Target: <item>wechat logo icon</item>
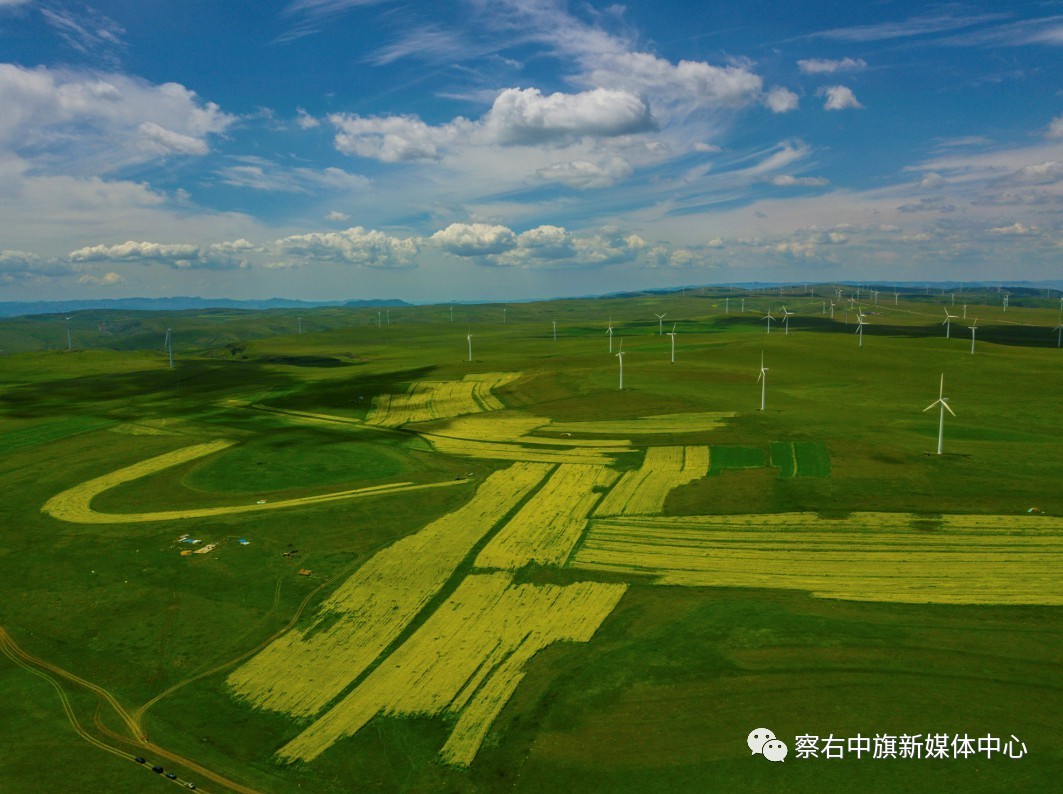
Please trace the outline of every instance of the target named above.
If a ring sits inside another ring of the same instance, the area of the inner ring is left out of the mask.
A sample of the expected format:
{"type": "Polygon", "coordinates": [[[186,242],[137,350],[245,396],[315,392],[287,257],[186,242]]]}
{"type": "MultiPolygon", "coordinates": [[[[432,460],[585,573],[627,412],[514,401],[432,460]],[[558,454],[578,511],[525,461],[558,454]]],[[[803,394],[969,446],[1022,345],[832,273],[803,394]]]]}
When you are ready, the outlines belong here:
{"type": "Polygon", "coordinates": [[[787,744],[777,739],[772,731],[765,728],[758,728],[750,732],[747,738],[747,743],[753,755],[761,754],[771,762],[783,762],[788,752],[787,744]]]}

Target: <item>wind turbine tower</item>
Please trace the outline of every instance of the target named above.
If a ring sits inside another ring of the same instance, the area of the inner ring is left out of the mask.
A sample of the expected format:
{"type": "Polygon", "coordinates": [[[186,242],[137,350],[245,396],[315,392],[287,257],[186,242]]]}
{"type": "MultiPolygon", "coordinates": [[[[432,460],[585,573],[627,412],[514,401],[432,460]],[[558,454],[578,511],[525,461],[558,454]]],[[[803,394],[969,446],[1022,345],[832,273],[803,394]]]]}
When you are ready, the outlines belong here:
{"type": "Polygon", "coordinates": [[[302,331],[301,317],[297,317],[297,332],[300,336],[301,335],[302,331]]]}
{"type": "Polygon", "coordinates": [[[622,343],[623,339],[621,338],[619,346],[619,350],[616,356],[618,358],[619,366],[619,389],[623,391],[623,358],[624,354],[622,350],[622,343]]]}
{"type": "Polygon", "coordinates": [[[659,335],[663,335],[663,319],[667,314],[658,314],[654,313],[659,319],[659,335]]]}
{"type": "Polygon", "coordinates": [[[956,319],[956,316],[949,313],[947,309],[945,309],[945,319],[942,324],[946,327],[946,338],[950,338],[951,319],[956,319]]]}
{"type": "Polygon", "coordinates": [[[468,350],[468,361],[472,363],[472,337],[471,332],[467,334],[468,350]]]}
{"type": "Polygon", "coordinates": [[[172,335],[171,329],[167,328],[165,340],[165,344],[168,352],[169,362],[169,368],[173,370],[173,358],[172,335]]]}
{"type": "Polygon", "coordinates": [[[767,329],[766,334],[770,334],[771,323],[775,318],[771,315],[770,311],[761,319],[765,319],[767,322],[767,329]]]}
{"type": "Polygon", "coordinates": [[[939,434],[938,437],[937,454],[941,456],[943,448],[943,437],[944,415],[946,410],[955,417],[955,412],[948,406],[948,398],[943,397],[943,375],[942,373],[939,391],[939,399],[924,409],[923,413],[940,404],[939,434]]]}
{"type": "Polygon", "coordinates": [[[65,317],[66,329],[68,341],[68,351],[72,351],[72,340],[70,327],[70,323],[71,317],[65,317]]]}
{"type": "Polygon", "coordinates": [[[675,359],[675,343],[676,331],[677,321],[673,326],[673,331],[667,334],[671,339],[671,363],[675,364],[674,363],[675,359]]]}
{"type": "Polygon", "coordinates": [[[557,334],[557,322],[555,319],[553,322],[552,320],[553,330],[553,341],[556,342],[557,334]]]}
{"type": "Polygon", "coordinates": [[[609,338],[609,353],[612,353],[613,329],[611,322],[611,318],[610,318],[608,327],[606,332],[609,338]]]}
{"type": "Polygon", "coordinates": [[[858,347],[862,350],[862,345],[863,327],[868,324],[864,319],[864,315],[862,314],[862,310],[858,310],[857,327],[856,332],[859,336],[859,343],[858,347]]]}
{"type": "Polygon", "coordinates": [[[788,326],[789,318],[793,313],[788,310],[785,306],[783,306],[784,322],[784,329],[785,327],[784,335],[789,335],[789,330],[788,326]]]}
{"type": "Polygon", "coordinates": [[[969,330],[971,331],[971,349],[970,353],[973,355],[975,351],[975,340],[977,321],[976,317],[972,326],[969,326],[969,330]]]}
{"type": "Polygon", "coordinates": [[[758,381],[762,384],[760,411],[765,411],[766,387],[766,374],[768,370],[764,365],[764,355],[762,350],[760,372],[759,370],[758,381]]]}

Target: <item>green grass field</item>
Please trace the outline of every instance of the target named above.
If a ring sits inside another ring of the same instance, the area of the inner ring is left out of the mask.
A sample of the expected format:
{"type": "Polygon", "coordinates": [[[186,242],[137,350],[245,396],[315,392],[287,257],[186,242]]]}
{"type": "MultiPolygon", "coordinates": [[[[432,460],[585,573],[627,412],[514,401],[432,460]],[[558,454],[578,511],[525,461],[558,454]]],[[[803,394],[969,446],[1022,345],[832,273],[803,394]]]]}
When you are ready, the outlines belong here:
{"type": "MultiPolygon", "coordinates": [[[[290,632],[329,629],[329,598],[375,554],[468,504],[487,477],[511,461],[439,452],[417,431],[444,432],[449,418],[390,429],[364,423],[375,396],[405,393],[416,381],[457,381],[476,373],[523,372],[494,393],[504,406],[557,424],[535,432],[577,448],[579,425],[679,414],[735,413],[715,428],[627,435],[633,447],[710,446],[710,475],[674,488],[663,502],[665,516],[751,516],[796,512],[818,517],[818,530],[855,513],[907,514],[903,543],[942,533],[951,514],[986,518],[979,531],[1022,534],[1031,509],[1047,521],[1043,555],[1027,564],[1041,578],[1063,569],[1063,443],[1060,438],[1063,350],[1056,349],[1057,302],[1015,295],[1005,315],[996,292],[967,293],[968,316],[979,318],[977,348],[939,328],[943,295],[909,294],[868,305],[863,349],[838,308],[833,323],[806,290],[765,293],[710,290],[508,305],[458,307],[391,308],[391,327],[377,328],[375,309],[300,310],[305,334],[295,334],[294,312],[77,313],[71,322],[76,350],[67,352],[64,322],[45,316],[0,321],[0,654],[0,791],[150,791],[168,783],[129,759],[138,754],[208,791],[804,791],[1050,791],[1063,775],[1062,612],[1048,603],[998,604],[970,603],[905,603],[822,598],[773,580],[753,588],[663,585],[640,573],[531,565],[512,574],[528,585],[624,584],[628,589],[589,641],[554,641],[532,655],[469,766],[447,764],[439,754],[455,725],[458,706],[380,715],[312,760],[287,763],[276,754],[318,720],[255,707],[226,684],[233,671],[290,632]],[[1017,736],[1029,751],[1021,758],[800,760],[794,737],[929,733],[1017,736]],[[40,507],[66,489],[162,454],[224,438],[226,449],[116,486],[93,499],[94,511],[132,513],[263,503],[262,509],[177,521],[77,524],[44,515],[40,507]],[[457,485],[271,510],[270,503],[403,482],[453,484],[457,485]],[[745,737],[764,726],[790,745],[784,764],[751,755],[745,737]],[[793,311],[789,336],[757,319],[783,301],[793,311]],[[604,328],[610,316],[625,353],[623,392],[604,328]],[[950,407],[939,457],[936,399],[941,374],[950,407]],[[654,313],[678,319],[675,364],[654,313]],[[208,553],[182,555],[185,534],[217,547],[208,553]],[[176,360],[172,371],[160,347],[172,325],[176,360]],[[757,378],[762,353],[769,372],[764,412],[757,378]]],[[[447,580],[344,695],[367,680],[451,602],[490,540],[525,501],[491,521],[447,580]]],[[[617,456],[616,471],[638,468],[642,454],[617,456]]],[[[814,569],[816,551],[802,547],[802,564],[814,569]]]]}

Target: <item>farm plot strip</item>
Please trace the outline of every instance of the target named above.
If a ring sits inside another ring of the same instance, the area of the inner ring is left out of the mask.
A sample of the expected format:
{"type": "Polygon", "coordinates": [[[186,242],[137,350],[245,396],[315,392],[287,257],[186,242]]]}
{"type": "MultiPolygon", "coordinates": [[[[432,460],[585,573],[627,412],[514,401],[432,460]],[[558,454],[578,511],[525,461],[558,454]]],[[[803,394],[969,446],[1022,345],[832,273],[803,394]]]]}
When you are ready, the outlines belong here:
{"type": "Polygon", "coordinates": [[[91,502],[97,495],[120,485],[225,449],[235,443],[226,439],[187,447],[148,459],[83,483],[53,496],[41,508],[42,512],[63,521],[86,524],[114,524],[180,520],[309,506],[333,501],[384,495],[398,492],[464,485],[464,481],[449,481],[419,484],[401,482],[262,503],[176,510],[132,513],[111,513],[97,512],[91,508],[91,502]]]}
{"type": "Polygon", "coordinates": [[[323,603],[310,627],[283,635],[229,676],[228,681],[234,692],[256,706],[301,717],[316,714],[360,676],[398,636],[436,594],[478,542],[552,470],[549,465],[520,463],[488,476],[468,503],[377,553],[364,564],[323,603]]]}
{"type": "Polygon", "coordinates": [[[918,519],[908,514],[858,513],[842,520],[824,519],[809,513],[751,516],[712,516],[602,519],[592,521],[583,543],[568,565],[579,569],[653,575],[660,584],[708,587],[763,587],[807,590],[820,597],[883,602],[1063,605],[1063,520],[1031,516],[947,516],[933,529],[922,528],[918,519]]]}
{"type": "Polygon", "coordinates": [[[641,468],[624,474],[621,480],[598,506],[595,512],[596,516],[657,514],[663,511],[665,500],[670,492],[675,488],[706,476],[709,470],[709,448],[702,446],[649,447],[641,468]]]}
{"type": "Polygon", "coordinates": [[[366,422],[372,424],[394,427],[413,422],[423,422],[481,412],[502,410],[504,406],[492,392],[494,388],[502,386],[520,377],[519,373],[484,373],[468,376],[463,381],[421,381],[413,383],[405,394],[380,395],[375,400],[366,422]]]}
{"type": "Polygon", "coordinates": [[[611,485],[617,477],[616,472],[603,466],[561,464],[547,482],[494,537],[478,556],[475,563],[476,567],[515,570],[527,564],[563,565],[581,536],[590,511],[601,496],[598,490],[611,485]]]}
{"type": "Polygon", "coordinates": [[[615,435],[685,433],[691,433],[715,430],[727,420],[735,416],[735,412],[702,412],[690,413],[656,415],[625,420],[582,421],[560,422],[550,424],[551,431],[596,435],[600,434],[615,435]]]}
{"type": "Polygon", "coordinates": [[[346,697],[277,753],[288,762],[313,760],[340,739],[355,734],[378,714],[393,716],[445,716],[458,718],[451,735],[441,751],[443,761],[460,766],[470,765],[494,721],[524,676],[524,665],[542,649],[558,641],[588,642],[627,589],[623,584],[581,583],[566,586],[515,584],[507,572],[468,576],[422,626],[346,697]]]}

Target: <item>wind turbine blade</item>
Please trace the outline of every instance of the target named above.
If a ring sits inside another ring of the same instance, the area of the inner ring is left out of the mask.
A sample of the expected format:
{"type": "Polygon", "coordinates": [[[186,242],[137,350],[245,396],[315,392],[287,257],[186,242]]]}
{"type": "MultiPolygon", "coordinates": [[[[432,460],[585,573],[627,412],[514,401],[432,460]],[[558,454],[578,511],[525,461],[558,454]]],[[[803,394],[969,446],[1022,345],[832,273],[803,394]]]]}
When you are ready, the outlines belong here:
{"type": "Polygon", "coordinates": [[[933,403],[923,410],[923,412],[929,411],[930,410],[936,406],[937,406],[940,401],[941,400],[938,400],[933,403]]]}
{"type": "Polygon", "coordinates": [[[949,406],[947,402],[942,400],[942,404],[945,409],[951,414],[955,417],[956,415],[949,406]]]}

